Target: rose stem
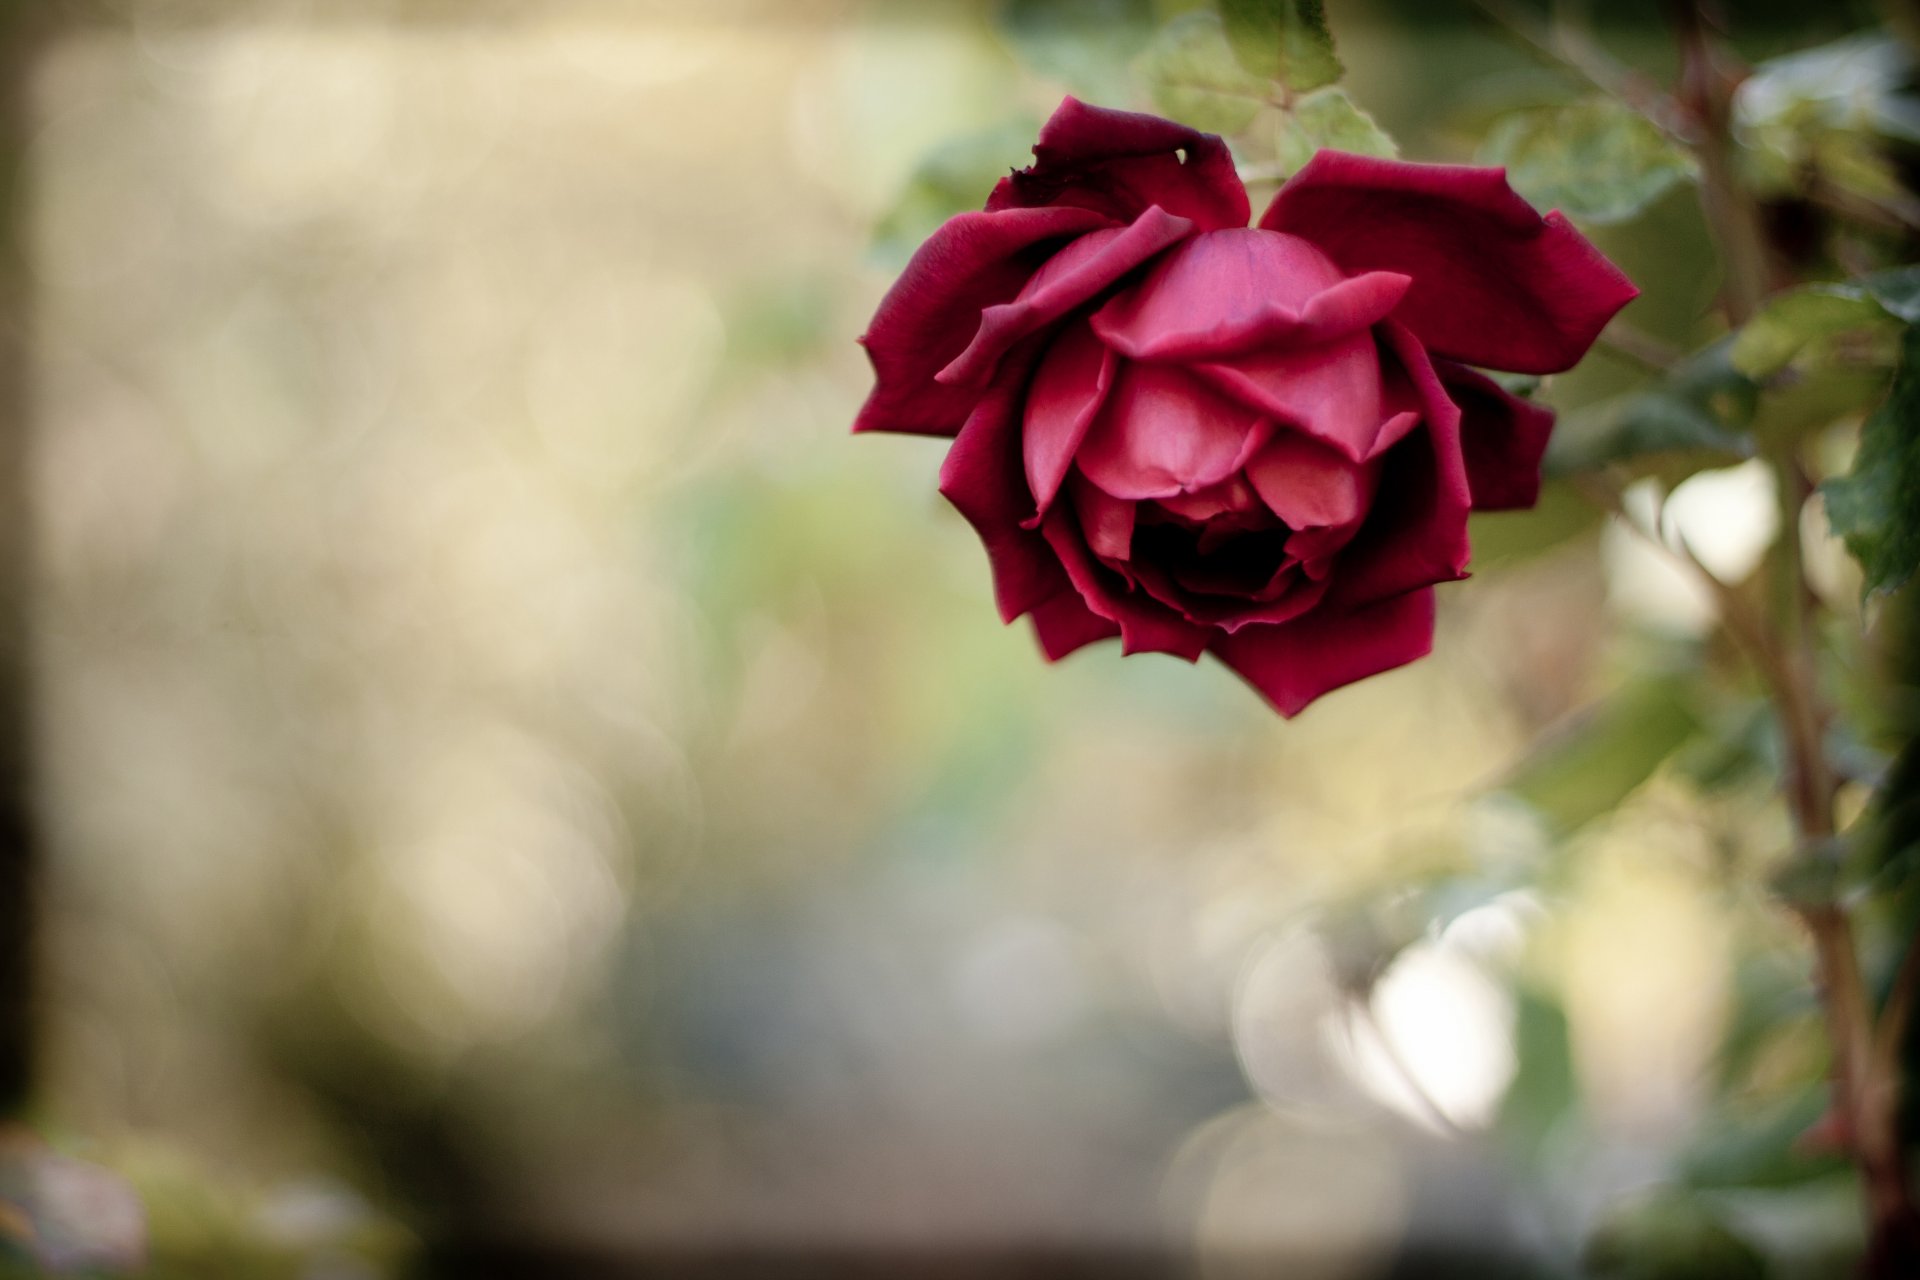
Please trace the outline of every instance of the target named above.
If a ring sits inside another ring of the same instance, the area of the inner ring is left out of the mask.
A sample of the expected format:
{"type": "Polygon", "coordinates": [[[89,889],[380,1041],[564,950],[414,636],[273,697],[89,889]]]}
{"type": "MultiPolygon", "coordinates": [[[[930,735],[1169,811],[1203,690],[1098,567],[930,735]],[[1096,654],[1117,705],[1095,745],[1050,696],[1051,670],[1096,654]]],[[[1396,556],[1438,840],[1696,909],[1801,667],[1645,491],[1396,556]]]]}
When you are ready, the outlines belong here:
{"type": "MultiPolygon", "coordinates": [[[[1920,1219],[1910,1194],[1897,1131],[1899,1082],[1898,1051],[1874,1045],[1875,1031],[1850,917],[1838,897],[1797,906],[1814,942],[1818,988],[1834,1057],[1834,1103],[1864,1183],[1869,1232],[1868,1273],[1883,1277],[1911,1275],[1920,1259],[1920,1219]]],[[[1813,488],[1806,470],[1790,446],[1774,461],[1779,480],[1782,531],[1775,559],[1777,605],[1770,681],[1788,749],[1783,784],[1803,859],[1834,857],[1836,780],[1822,745],[1827,716],[1817,691],[1817,599],[1805,579],[1799,518],[1813,488]]],[[[1725,276],[1721,300],[1728,320],[1735,328],[1751,318],[1769,291],[1771,270],[1758,210],[1735,174],[1730,123],[1732,78],[1719,61],[1703,14],[1704,0],[1670,0],[1669,7],[1681,54],[1678,106],[1691,118],[1701,173],[1703,211],[1722,254],[1725,276]]]]}

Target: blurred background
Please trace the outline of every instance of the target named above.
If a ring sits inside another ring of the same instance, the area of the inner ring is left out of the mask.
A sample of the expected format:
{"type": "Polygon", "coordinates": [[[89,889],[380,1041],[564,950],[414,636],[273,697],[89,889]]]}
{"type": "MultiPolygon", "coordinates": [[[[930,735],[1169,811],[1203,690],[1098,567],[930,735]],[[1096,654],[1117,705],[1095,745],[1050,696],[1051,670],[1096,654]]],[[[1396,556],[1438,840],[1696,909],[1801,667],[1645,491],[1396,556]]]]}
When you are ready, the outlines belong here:
{"type": "MultiPolygon", "coordinates": [[[[1444,592],[1435,658],[1339,693],[1283,723],[1225,669],[1093,649],[1048,669],[1026,628],[998,625],[978,541],[934,491],[939,442],[846,433],[870,377],[854,338],[918,239],[1016,164],[1063,91],[1144,107],[1125,72],[1171,4],[752,1],[523,5],[119,3],[15,8],[10,167],[25,477],[10,523],[39,847],[37,1090],[10,1142],[42,1182],[42,1265],[173,1277],[524,1273],[1183,1275],[1829,1275],[1860,1241],[1853,1185],[1841,1162],[1806,1142],[1824,1066],[1803,944],[1754,871],[1786,844],[1758,702],[1737,679],[1710,680],[1712,605],[1666,562],[1556,486],[1536,513],[1482,519],[1473,581],[1444,592]],[[1607,1271],[1611,1239],[1703,1269],[1607,1271]],[[1560,751],[1565,724],[1611,727],[1560,751]]],[[[1565,84],[1467,4],[1344,0],[1329,7],[1353,94],[1416,160],[1469,160],[1498,108],[1565,84]]],[[[1637,218],[1590,232],[1646,289],[1632,322],[1680,348],[1712,337],[1715,272],[1693,189],[1681,181],[1637,218]]],[[[1740,577],[1777,535],[1765,471],[1720,465],[1679,488],[1670,514],[1740,577]]],[[[1732,5],[1741,51],[1765,59],[1869,25],[1871,5],[1732,5]]],[[[1674,62],[1654,4],[1596,12],[1612,54],[1665,79],[1674,62]]],[[[1542,393],[1571,412],[1633,385],[1635,362],[1604,350],[1542,393]]],[[[1810,524],[1825,594],[1852,612],[1859,578],[1810,524]]]]}

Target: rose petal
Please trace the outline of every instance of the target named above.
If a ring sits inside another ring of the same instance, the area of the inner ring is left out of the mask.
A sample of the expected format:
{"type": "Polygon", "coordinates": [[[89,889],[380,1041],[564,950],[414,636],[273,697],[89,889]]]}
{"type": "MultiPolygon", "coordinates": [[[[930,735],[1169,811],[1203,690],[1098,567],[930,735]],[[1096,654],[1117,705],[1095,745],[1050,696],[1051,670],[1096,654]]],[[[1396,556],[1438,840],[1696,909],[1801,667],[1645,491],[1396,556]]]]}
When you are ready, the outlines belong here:
{"type": "Polygon", "coordinates": [[[1126,363],[1121,367],[1112,389],[1075,457],[1080,471],[1113,496],[1135,500],[1167,497],[1217,484],[1240,469],[1267,436],[1269,426],[1257,410],[1218,394],[1183,370],[1167,366],[1126,363]]]}
{"type": "Polygon", "coordinates": [[[1037,343],[1028,343],[1010,356],[1002,375],[979,402],[957,436],[941,468],[939,489],[978,532],[990,558],[997,602],[1003,621],[1009,622],[1069,587],[1063,569],[1040,535],[1021,526],[1032,507],[1022,470],[1019,424],[1023,384],[1039,349],[1037,343]]]}
{"type": "Polygon", "coordinates": [[[1154,204],[1205,229],[1247,226],[1251,206],[1225,143],[1219,138],[1155,116],[1093,107],[1068,96],[1042,129],[1034,149],[1035,164],[1002,180],[988,200],[987,210],[1071,205],[1096,210],[1118,221],[1129,222],[1154,204]]]}
{"type": "MultiPolygon", "coordinates": [[[[1186,494],[1175,495],[1159,499],[1157,505],[1182,519],[1196,523],[1221,521],[1223,517],[1264,516],[1265,510],[1257,494],[1242,475],[1233,475],[1221,483],[1186,494]]],[[[1244,528],[1248,521],[1234,522],[1244,528]]]]}
{"type": "Polygon", "coordinates": [[[1092,557],[1076,525],[1063,510],[1056,508],[1045,518],[1041,530],[1088,608],[1119,626],[1125,654],[1150,651],[1171,653],[1194,662],[1206,648],[1209,632],[1195,626],[1156,601],[1123,588],[1092,557]]]}
{"type": "Polygon", "coordinates": [[[1541,480],[1541,465],[1554,423],[1553,410],[1510,394],[1485,375],[1449,361],[1435,361],[1435,368],[1450,398],[1460,407],[1463,451],[1475,510],[1505,510],[1531,508],[1537,502],[1541,480]]]}
{"type": "Polygon", "coordinates": [[[1378,453],[1383,425],[1380,362],[1370,330],[1318,346],[1295,350],[1265,351],[1239,356],[1229,362],[1191,365],[1193,375],[1245,405],[1290,424],[1336,448],[1354,462],[1364,462],[1378,453]]]}
{"type": "Polygon", "coordinates": [[[1155,564],[1136,560],[1129,567],[1145,591],[1198,626],[1234,631],[1246,626],[1287,621],[1313,608],[1326,593],[1328,583],[1304,579],[1299,564],[1289,563],[1280,567],[1263,588],[1253,594],[1227,595],[1206,592],[1155,564]]]}
{"type": "Polygon", "coordinates": [[[1039,268],[1013,301],[987,307],[982,313],[977,334],[964,351],[936,376],[939,382],[959,386],[979,386],[990,378],[999,359],[1014,342],[1052,323],[1096,296],[1193,231],[1193,223],[1153,207],[1145,211],[1128,227],[1093,231],[1069,243],[1039,268]]]}
{"type": "Polygon", "coordinates": [[[1304,237],[1319,246],[1346,272],[1394,271],[1414,280],[1396,315],[1432,351],[1473,364],[1528,373],[1563,371],[1581,358],[1607,321],[1639,291],[1556,211],[1543,219],[1508,186],[1502,169],[1415,164],[1322,150],[1280,189],[1259,226],[1304,237]]]}
{"type": "Polygon", "coordinates": [[[1282,341],[1294,346],[1316,345],[1366,328],[1391,312],[1411,283],[1404,275],[1376,272],[1348,279],[1323,252],[1299,237],[1243,228],[1202,233],[1167,253],[1140,281],[1115,297],[1095,314],[1094,325],[1102,340],[1129,358],[1194,361],[1270,347],[1282,341]]]}
{"type": "Polygon", "coordinates": [[[1423,405],[1424,424],[1385,454],[1370,516],[1336,561],[1330,604],[1352,608],[1435,583],[1465,578],[1469,553],[1467,518],[1472,499],[1460,442],[1460,411],[1447,396],[1421,345],[1402,327],[1391,321],[1381,326],[1383,362],[1392,365],[1390,382],[1408,385],[1423,405]]]}
{"type": "Polygon", "coordinates": [[[853,430],[954,435],[980,398],[978,390],[944,386],[934,377],[968,346],[978,328],[984,308],[1011,300],[1065,240],[1112,225],[1111,219],[1084,209],[1053,208],[961,214],[945,223],[922,245],[879,305],[867,332],[860,338],[876,373],[876,384],[855,421],[853,430]]]}
{"type": "Polygon", "coordinates": [[[1127,575],[1126,559],[1130,556],[1137,515],[1137,503],[1114,497],[1076,474],[1069,483],[1073,506],[1086,542],[1094,554],[1107,561],[1118,571],[1127,575]]]}
{"type": "Polygon", "coordinates": [[[1246,475],[1264,504],[1292,529],[1349,525],[1365,514],[1378,480],[1378,464],[1357,464],[1330,447],[1298,432],[1281,430],[1249,461],[1246,475]]]}
{"type": "Polygon", "coordinates": [[[1282,625],[1245,627],[1214,639],[1211,651],[1261,693],[1282,715],[1291,718],[1324,693],[1413,661],[1431,652],[1435,613],[1431,588],[1405,593],[1350,612],[1331,612],[1324,606],[1282,625]]]}
{"type": "Polygon", "coordinates": [[[1116,377],[1118,358],[1095,338],[1084,320],[1063,330],[1044,354],[1027,393],[1022,438],[1025,473],[1037,513],[1027,523],[1034,528],[1053,501],[1116,377]]]}
{"type": "Polygon", "coordinates": [[[1034,607],[1030,614],[1036,635],[1046,658],[1050,661],[1057,661],[1087,644],[1119,635],[1121,631],[1116,624],[1092,612],[1074,589],[1070,589],[1034,607]]]}

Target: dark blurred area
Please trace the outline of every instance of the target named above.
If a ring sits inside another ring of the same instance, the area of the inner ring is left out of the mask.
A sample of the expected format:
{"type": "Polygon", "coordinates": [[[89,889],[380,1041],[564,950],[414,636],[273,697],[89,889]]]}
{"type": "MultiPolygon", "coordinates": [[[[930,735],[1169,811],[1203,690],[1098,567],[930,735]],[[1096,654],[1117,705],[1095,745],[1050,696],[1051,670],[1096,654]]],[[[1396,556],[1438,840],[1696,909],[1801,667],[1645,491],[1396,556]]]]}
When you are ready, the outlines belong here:
{"type": "MultiPolygon", "coordinates": [[[[1784,830],[1760,744],[1709,760],[1703,730],[1754,740],[1752,699],[1681,704],[1671,679],[1708,661],[1712,603],[1664,561],[1563,493],[1476,532],[1477,575],[1443,606],[1437,655],[1280,722],[1222,670],[1092,651],[1050,670],[1025,631],[998,626],[978,546],[934,491],[937,445],[846,437],[869,376],[853,339],[930,217],[924,159],[957,138],[990,139],[989,169],[1022,163],[1037,120],[1129,59],[1127,23],[1183,4],[1017,6],[792,0],[542,5],[120,3],[8,7],[0,459],[0,1083],[0,1155],[17,1155],[73,1273],[168,1277],[575,1276],[1833,1276],[1860,1245],[1852,1179],[1837,1157],[1799,1145],[1824,1068],[1800,940],[1754,882],[1784,830]],[[1624,770],[1589,760],[1522,798],[1505,783],[1546,732],[1624,689],[1659,710],[1623,721],[1624,770]]],[[[1491,115],[1557,76],[1470,5],[1359,0],[1329,6],[1353,93],[1416,159],[1469,160],[1491,115]]],[[[1680,350],[1712,339],[1715,264],[1685,185],[1594,239],[1646,287],[1634,323],[1680,350]]],[[[1770,482],[1744,464],[1702,471],[1666,505],[1701,554],[1746,574],[1773,538],[1770,482]]],[[[1734,44],[1756,62],[1873,25],[1875,5],[1727,4],[1734,44]]],[[[1586,13],[1614,56],[1656,78],[1672,74],[1660,5],[1622,2],[1586,13]]],[[[1542,393],[1571,410],[1630,386],[1636,366],[1604,351],[1542,393]]],[[[1835,609],[1858,612],[1858,572],[1814,529],[1813,575],[1835,609]]]]}

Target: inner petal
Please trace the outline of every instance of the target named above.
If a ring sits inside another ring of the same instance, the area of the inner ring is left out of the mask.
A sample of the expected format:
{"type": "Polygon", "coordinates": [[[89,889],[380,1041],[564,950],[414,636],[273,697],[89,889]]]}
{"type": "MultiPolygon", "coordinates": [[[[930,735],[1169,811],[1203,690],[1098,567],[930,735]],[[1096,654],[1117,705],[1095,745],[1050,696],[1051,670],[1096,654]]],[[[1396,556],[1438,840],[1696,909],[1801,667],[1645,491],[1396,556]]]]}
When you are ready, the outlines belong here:
{"type": "Polygon", "coordinates": [[[1363,516],[1371,502],[1378,479],[1379,463],[1357,464],[1329,446],[1298,431],[1279,430],[1248,463],[1247,476],[1258,496],[1281,520],[1295,529],[1348,526],[1363,516]]]}
{"type": "Polygon", "coordinates": [[[1240,470],[1271,432],[1271,424],[1258,409],[1220,394],[1178,368],[1129,362],[1123,364],[1109,393],[1077,453],[1076,462],[1083,475],[1115,497],[1133,500],[1169,498],[1215,486],[1240,470]]]}
{"type": "Polygon", "coordinates": [[[1117,357],[1097,340],[1083,321],[1064,329],[1045,354],[1028,391],[1023,418],[1022,447],[1025,472],[1038,514],[1043,515],[1052,503],[1093,420],[1112,384],[1117,357]]]}
{"type": "Polygon", "coordinates": [[[1376,344],[1369,330],[1327,343],[1293,350],[1266,349],[1227,360],[1192,366],[1195,374],[1219,390],[1332,445],[1354,462],[1366,461],[1378,451],[1382,423],[1381,366],[1376,344]]]}

